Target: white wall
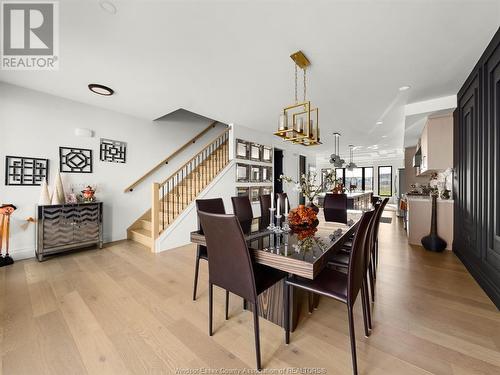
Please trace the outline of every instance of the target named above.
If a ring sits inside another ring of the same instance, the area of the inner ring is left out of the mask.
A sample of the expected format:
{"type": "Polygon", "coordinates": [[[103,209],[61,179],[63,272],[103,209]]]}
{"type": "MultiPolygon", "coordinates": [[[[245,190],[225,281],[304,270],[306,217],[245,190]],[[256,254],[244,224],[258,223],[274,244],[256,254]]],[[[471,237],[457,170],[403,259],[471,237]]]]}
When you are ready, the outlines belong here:
{"type": "MultiPolygon", "coordinates": [[[[35,224],[27,224],[25,218],[35,215],[35,206],[39,200],[40,186],[5,186],[5,155],[48,158],[50,171],[49,186],[53,181],[59,166],[59,145],[93,149],[93,174],[61,174],[67,191],[72,184],[97,184],[97,198],[104,202],[104,242],[126,238],[126,228],[151,206],[151,182],[164,178],[205,144],[220,128],[213,129],[194,145],[132,192],[124,193],[124,188],[207,126],[212,121],[185,111],[179,111],[160,121],[148,121],[15,86],[0,83],[0,203],[14,203],[19,208],[12,216],[10,248],[14,258],[33,257],[35,246],[35,224]],[[122,164],[99,161],[99,141],[101,137],[128,142],[127,162],[122,164]],[[81,138],[74,135],[74,128],[91,128],[95,134],[93,138],[81,138]]],[[[103,97],[103,101],[114,99],[103,97]]]]}

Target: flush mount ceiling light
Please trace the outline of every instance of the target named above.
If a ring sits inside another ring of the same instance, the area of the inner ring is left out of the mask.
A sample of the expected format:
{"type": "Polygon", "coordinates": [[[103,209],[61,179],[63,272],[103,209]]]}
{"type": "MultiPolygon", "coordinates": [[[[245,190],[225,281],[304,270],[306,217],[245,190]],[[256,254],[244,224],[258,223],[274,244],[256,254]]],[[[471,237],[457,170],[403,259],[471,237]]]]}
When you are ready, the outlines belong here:
{"type": "Polygon", "coordinates": [[[290,56],[294,62],[295,68],[295,103],[284,108],[279,117],[278,131],[273,134],[280,137],[285,141],[289,141],[294,144],[298,144],[306,146],[321,145],[319,131],[319,122],[318,107],[314,108],[311,103],[306,97],[306,69],[311,64],[302,51],[297,51],[290,56]],[[298,93],[298,68],[302,69],[303,75],[303,100],[299,102],[298,93]]]}
{"type": "Polygon", "coordinates": [[[377,120],[376,125],[381,125],[384,123],[382,121],[378,121],[377,120]]]}
{"type": "Polygon", "coordinates": [[[99,0],[99,4],[101,8],[101,9],[108,13],[113,15],[116,14],[117,10],[116,6],[110,1],[108,0],[101,0],[100,2],[99,0]]]}
{"type": "Polygon", "coordinates": [[[411,88],[411,86],[405,85],[403,87],[402,85],[399,89],[399,91],[405,91],[411,88]]]}
{"type": "Polygon", "coordinates": [[[96,84],[94,83],[88,85],[89,90],[96,94],[106,96],[110,96],[114,94],[114,90],[106,86],[100,84],[96,84]]]}

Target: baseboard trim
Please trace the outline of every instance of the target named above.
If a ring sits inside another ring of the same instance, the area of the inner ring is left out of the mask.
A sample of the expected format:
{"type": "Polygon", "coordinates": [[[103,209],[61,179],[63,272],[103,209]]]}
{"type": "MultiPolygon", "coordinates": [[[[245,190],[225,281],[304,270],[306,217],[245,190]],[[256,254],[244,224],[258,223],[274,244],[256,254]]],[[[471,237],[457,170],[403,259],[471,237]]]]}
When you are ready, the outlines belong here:
{"type": "Polygon", "coordinates": [[[479,268],[468,262],[465,256],[459,252],[453,250],[454,254],[458,257],[475,280],[495,305],[500,312],[500,291],[489,279],[485,277],[483,272],[479,268]]]}
{"type": "Polygon", "coordinates": [[[35,249],[32,247],[25,247],[27,248],[10,249],[10,253],[11,257],[15,260],[19,260],[32,258],[35,257],[35,249]]]}

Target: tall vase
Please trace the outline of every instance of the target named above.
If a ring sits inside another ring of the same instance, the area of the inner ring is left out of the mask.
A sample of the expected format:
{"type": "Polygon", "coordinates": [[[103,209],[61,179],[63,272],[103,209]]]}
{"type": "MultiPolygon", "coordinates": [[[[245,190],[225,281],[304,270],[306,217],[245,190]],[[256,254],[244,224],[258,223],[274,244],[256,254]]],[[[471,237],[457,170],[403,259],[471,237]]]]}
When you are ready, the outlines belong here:
{"type": "Polygon", "coordinates": [[[441,252],[445,249],[447,245],[446,241],[439,237],[437,233],[437,196],[433,194],[432,197],[432,204],[431,223],[430,234],[426,236],[421,239],[422,246],[427,250],[437,252],[441,252]]]}

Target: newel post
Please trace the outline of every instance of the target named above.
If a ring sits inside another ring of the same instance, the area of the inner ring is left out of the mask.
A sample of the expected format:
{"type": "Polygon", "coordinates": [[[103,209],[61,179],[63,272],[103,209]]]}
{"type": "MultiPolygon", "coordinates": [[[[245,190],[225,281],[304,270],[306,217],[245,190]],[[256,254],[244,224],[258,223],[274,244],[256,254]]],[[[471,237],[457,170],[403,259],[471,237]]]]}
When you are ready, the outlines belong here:
{"type": "Polygon", "coordinates": [[[151,251],[154,252],[157,250],[155,244],[160,232],[160,222],[159,218],[160,210],[160,200],[159,193],[160,183],[153,183],[152,188],[151,223],[151,251]]]}

